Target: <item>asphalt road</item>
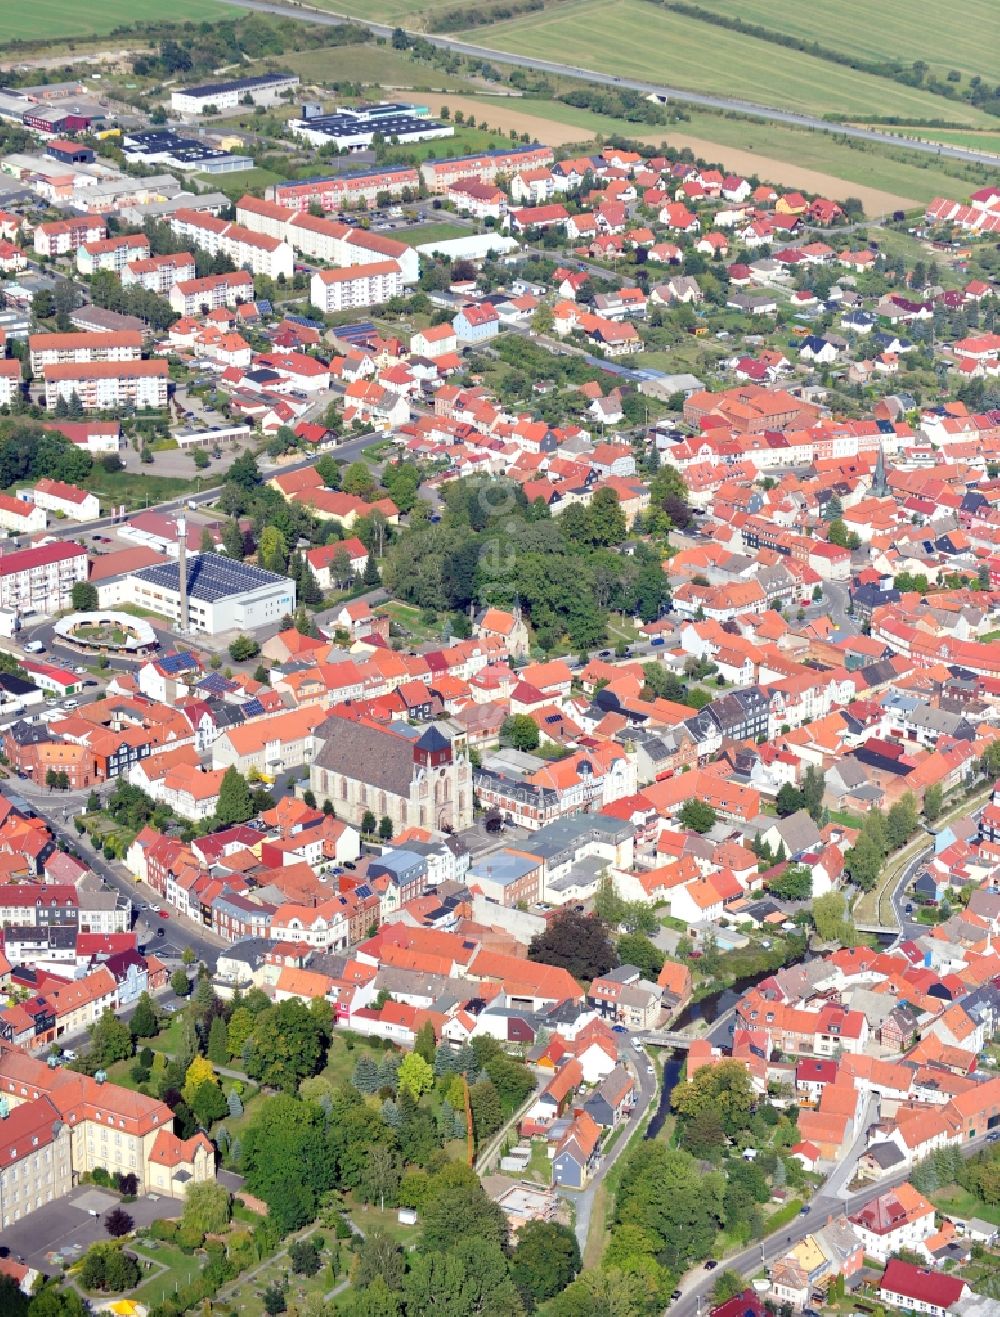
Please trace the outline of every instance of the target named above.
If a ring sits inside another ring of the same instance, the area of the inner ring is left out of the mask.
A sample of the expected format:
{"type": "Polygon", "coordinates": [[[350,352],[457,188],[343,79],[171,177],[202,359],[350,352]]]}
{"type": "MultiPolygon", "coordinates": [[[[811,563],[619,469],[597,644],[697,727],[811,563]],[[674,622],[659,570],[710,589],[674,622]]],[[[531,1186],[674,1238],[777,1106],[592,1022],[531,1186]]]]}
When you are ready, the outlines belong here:
{"type": "MultiPolygon", "coordinates": [[[[790,1247],[821,1226],[842,1213],[852,1214],[876,1197],[909,1178],[909,1168],[905,1168],[845,1198],[824,1193],[814,1198],[809,1205],[810,1211],[770,1237],[720,1261],[720,1267],[734,1270],[745,1276],[752,1276],[764,1266],[784,1255],[790,1247]]],[[[665,1310],[672,1317],[695,1317],[711,1305],[711,1290],[718,1272],[702,1268],[690,1271],[682,1284],[683,1296],[665,1310]]],[[[985,1147],[985,1138],[979,1138],[962,1147],[962,1156],[970,1156],[985,1147]]]]}
{"type": "MultiPolygon", "coordinates": [[[[888,133],[845,125],[763,104],[672,87],[657,83],[621,77],[507,52],[423,32],[412,33],[439,48],[476,59],[572,78],[598,85],[623,87],[663,97],[672,101],[749,115],[763,120],[845,136],[868,142],[885,144],[918,152],[996,166],[997,156],[964,148],[898,138],[888,133]]],[[[312,10],[297,4],[280,4],[265,0],[224,0],[242,8],[281,16],[328,27],[342,26],[347,21],[365,27],[377,36],[391,39],[393,27],[356,17],[342,18],[330,13],[312,10]]],[[[669,137],[669,127],[665,127],[664,134],[669,137]]]]}

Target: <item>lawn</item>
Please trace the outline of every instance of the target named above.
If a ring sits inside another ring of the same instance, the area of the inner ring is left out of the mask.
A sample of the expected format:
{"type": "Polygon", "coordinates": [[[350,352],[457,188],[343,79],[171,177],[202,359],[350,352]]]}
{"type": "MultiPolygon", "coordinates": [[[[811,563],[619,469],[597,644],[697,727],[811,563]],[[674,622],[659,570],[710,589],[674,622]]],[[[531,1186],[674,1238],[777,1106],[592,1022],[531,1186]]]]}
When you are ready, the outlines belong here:
{"type": "Polygon", "coordinates": [[[411,30],[421,30],[426,26],[422,16],[436,9],[446,10],[457,7],[457,0],[311,0],[312,6],[319,9],[328,9],[336,13],[359,17],[365,21],[397,23],[411,30]]]}
{"type": "MultiPolygon", "coordinates": [[[[281,62],[304,80],[321,84],[344,82],[368,84],[382,88],[403,87],[417,88],[425,87],[446,91],[470,90],[475,84],[462,77],[446,73],[440,69],[414,60],[388,46],[373,44],[325,47],[283,55],[281,62]]],[[[365,10],[366,15],[376,16],[377,4],[365,10]]],[[[266,70],[262,62],[259,69],[266,70]]]]}
{"type": "Polygon", "coordinates": [[[222,192],[231,199],[237,200],[250,191],[261,193],[268,187],[283,180],[283,176],[265,169],[254,168],[221,175],[205,174],[195,174],[195,179],[204,189],[222,192]]]}
{"type": "Polygon", "coordinates": [[[350,1050],[342,1033],[335,1033],[331,1041],[326,1066],[320,1074],[336,1085],[349,1084],[359,1057],[363,1055],[370,1055],[378,1064],[386,1053],[382,1048],[372,1047],[365,1041],[358,1037],[351,1038],[354,1044],[350,1050]]]}
{"type": "Polygon", "coordinates": [[[98,466],[85,484],[90,491],[98,495],[102,503],[124,504],[132,509],[173,499],[199,488],[205,477],[163,477],[140,472],[124,471],[108,473],[98,466]]]}
{"type": "Polygon", "coordinates": [[[437,625],[429,626],[422,621],[421,610],[395,600],[379,607],[376,612],[388,614],[393,623],[402,629],[412,644],[418,645],[429,641],[441,639],[440,629],[437,625]]]}
{"type": "MultiPolygon", "coordinates": [[[[764,0],[695,0],[700,8],[798,38],[866,60],[879,61],[890,57],[905,62],[923,60],[941,75],[954,68],[966,74],[988,74],[996,65],[989,52],[1000,51],[1000,10],[994,0],[967,0],[962,9],[962,22],[955,22],[952,12],[937,0],[882,0],[878,7],[878,23],[871,22],[872,11],[870,0],[839,0],[836,8],[837,22],[830,22],[830,12],[822,7],[803,5],[776,6],[764,0]]],[[[947,104],[938,117],[949,119],[953,117],[947,104]]]]}
{"type": "Polygon", "coordinates": [[[148,20],[179,22],[197,22],[236,18],[245,12],[214,0],[172,0],[167,9],[157,0],[106,0],[101,5],[83,6],[71,0],[36,0],[32,3],[20,3],[16,0],[5,0],[0,28],[3,43],[14,39],[39,40],[107,34],[119,26],[138,24],[148,20]]]}
{"type": "Polygon", "coordinates": [[[390,235],[393,239],[413,246],[435,242],[443,242],[455,238],[468,237],[473,231],[469,226],[451,222],[438,223],[431,221],[429,222],[395,230],[390,235]]]}
{"type": "Polygon", "coordinates": [[[1000,1206],[992,1206],[985,1203],[974,1194],[954,1184],[928,1195],[937,1210],[951,1216],[967,1219],[973,1217],[978,1217],[1000,1227],[1000,1206]]]}
{"type": "Polygon", "coordinates": [[[350,1205],[349,1203],[344,1206],[352,1220],[367,1234],[376,1229],[381,1230],[405,1249],[417,1242],[421,1232],[421,1225],[407,1226],[399,1223],[396,1208],[381,1209],[372,1205],[350,1205]]]}
{"type": "Polygon", "coordinates": [[[195,1278],[202,1266],[202,1260],[195,1255],[188,1255],[169,1244],[151,1240],[143,1240],[132,1245],[142,1267],[148,1262],[154,1263],[155,1273],[136,1290],[133,1297],[152,1308],[195,1278]],[[157,1264],[167,1266],[165,1271],[158,1270],[157,1264]]]}
{"type": "Polygon", "coordinates": [[[578,0],[507,22],[473,30],[475,43],[573,66],[764,103],[816,114],[895,115],[906,121],[946,117],[954,123],[993,127],[988,115],[961,102],[944,103],[940,97],[674,13],[640,0],[578,0]]]}
{"type": "Polygon", "coordinates": [[[492,148],[511,145],[509,137],[498,131],[491,131],[465,125],[457,125],[453,138],[442,138],[390,147],[386,149],[385,159],[386,163],[405,162],[422,162],[428,159],[441,159],[479,153],[492,148]]]}

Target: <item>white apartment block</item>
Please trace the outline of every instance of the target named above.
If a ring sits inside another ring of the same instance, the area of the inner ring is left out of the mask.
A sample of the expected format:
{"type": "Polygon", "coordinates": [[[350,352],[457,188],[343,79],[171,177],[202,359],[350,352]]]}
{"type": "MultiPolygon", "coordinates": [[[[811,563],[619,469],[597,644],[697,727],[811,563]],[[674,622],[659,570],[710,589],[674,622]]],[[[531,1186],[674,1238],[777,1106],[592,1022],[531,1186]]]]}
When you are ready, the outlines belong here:
{"type": "Polygon", "coordinates": [[[227,256],[239,268],[274,279],[281,277],[292,278],[295,254],[288,243],[238,224],[185,208],[176,211],[169,218],[171,229],[178,237],[197,246],[210,254],[227,256]]]}
{"type": "Polygon", "coordinates": [[[171,308],[183,316],[194,316],[221,307],[233,308],[242,303],[252,301],[254,296],[253,278],[247,273],[242,271],[177,282],[170,290],[168,297],[171,308]]]}
{"type": "Polygon", "coordinates": [[[295,251],[310,258],[338,267],[370,264],[374,262],[397,261],[405,284],[415,283],[419,277],[419,256],[415,249],[388,237],[332,220],[318,217],[245,196],[237,205],[237,214],[246,227],[276,242],[277,235],[295,251]]]}
{"type": "Polygon", "coordinates": [[[108,271],[120,274],[126,264],[131,260],[147,259],[151,252],[149,241],[144,235],[121,235],[94,242],[89,242],[78,248],[76,255],[77,270],[82,274],[91,275],[99,270],[108,271]]]}
{"type": "Polygon", "coordinates": [[[76,218],[39,224],[34,231],[34,250],[39,255],[51,257],[74,252],[84,244],[99,241],[107,237],[107,230],[103,219],[99,216],[85,216],[76,218]]]}
{"type": "Polygon", "coordinates": [[[45,367],[58,364],[135,361],[141,358],[142,338],[140,331],[127,330],[107,333],[93,332],[42,333],[29,335],[30,364],[33,375],[40,375],[45,367]]]}
{"type": "Polygon", "coordinates": [[[123,287],[139,286],[148,291],[161,295],[167,295],[175,284],[195,278],[196,268],[194,256],[189,253],[172,253],[142,259],[130,260],[121,271],[121,280],[123,287]]]}
{"type": "Polygon", "coordinates": [[[401,296],[404,288],[401,269],[396,261],[388,260],[365,265],[354,265],[345,268],[319,271],[313,274],[310,289],[310,303],[326,314],[347,309],[378,306],[395,297],[401,296]]]}
{"type": "Polygon", "coordinates": [[[140,410],[146,408],[165,408],[168,401],[168,363],[162,359],[139,361],[51,365],[44,368],[46,409],[54,410],[60,398],[70,403],[75,394],[85,410],[114,411],[127,406],[140,410]]]}
{"type": "Polygon", "coordinates": [[[0,406],[10,406],[21,394],[22,376],[21,361],[17,358],[0,358],[0,406]]]}
{"type": "Polygon", "coordinates": [[[70,605],[72,588],[76,582],[87,580],[88,562],[86,549],[76,543],[51,543],[0,556],[0,608],[21,613],[35,611],[48,614],[56,612],[70,605]]]}

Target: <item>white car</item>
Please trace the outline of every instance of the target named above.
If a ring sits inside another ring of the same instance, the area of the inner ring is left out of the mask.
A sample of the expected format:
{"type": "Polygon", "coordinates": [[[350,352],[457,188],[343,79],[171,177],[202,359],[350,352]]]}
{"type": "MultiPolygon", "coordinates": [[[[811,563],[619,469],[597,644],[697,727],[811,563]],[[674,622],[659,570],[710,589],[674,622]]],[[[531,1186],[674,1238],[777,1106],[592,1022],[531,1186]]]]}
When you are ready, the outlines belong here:
{"type": "Polygon", "coordinates": [[[655,1074],[655,1070],[653,1064],[647,1064],[646,1070],[647,1074],[651,1075],[655,1074]]]}

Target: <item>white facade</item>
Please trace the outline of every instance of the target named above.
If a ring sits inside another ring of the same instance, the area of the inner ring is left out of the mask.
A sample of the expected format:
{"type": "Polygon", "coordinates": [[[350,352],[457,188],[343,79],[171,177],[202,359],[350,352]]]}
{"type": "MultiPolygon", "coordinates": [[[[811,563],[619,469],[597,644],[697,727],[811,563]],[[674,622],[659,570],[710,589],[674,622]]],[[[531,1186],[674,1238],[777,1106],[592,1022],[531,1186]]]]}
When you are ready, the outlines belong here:
{"type": "Polygon", "coordinates": [[[61,398],[69,404],[76,395],[85,410],[113,411],[125,406],[132,406],[137,410],[166,407],[168,400],[168,368],[165,360],[115,363],[98,363],[75,365],[57,365],[44,368],[46,409],[53,411],[61,398]]]}
{"type": "Polygon", "coordinates": [[[367,265],[357,265],[335,270],[319,271],[313,274],[310,289],[310,303],[326,314],[356,307],[379,306],[394,297],[401,296],[404,288],[401,269],[396,261],[383,261],[367,265]]]}
{"type": "Polygon", "coordinates": [[[270,74],[255,78],[249,78],[174,90],[171,95],[171,109],[176,113],[188,115],[202,114],[208,107],[224,110],[235,108],[248,99],[255,105],[270,105],[279,100],[284,93],[292,90],[299,85],[299,76],[270,74]]]}

